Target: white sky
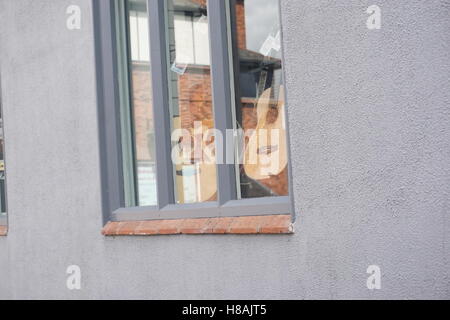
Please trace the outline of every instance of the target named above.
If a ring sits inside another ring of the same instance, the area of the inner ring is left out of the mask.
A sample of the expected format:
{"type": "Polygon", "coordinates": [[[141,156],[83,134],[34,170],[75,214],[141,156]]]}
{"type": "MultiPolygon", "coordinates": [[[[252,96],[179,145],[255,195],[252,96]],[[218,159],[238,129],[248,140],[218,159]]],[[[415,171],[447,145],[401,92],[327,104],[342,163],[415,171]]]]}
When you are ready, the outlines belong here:
{"type": "Polygon", "coordinates": [[[271,33],[271,31],[279,31],[279,0],[245,0],[246,21],[247,37],[247,49],[258,52],[266,39],[271,33]]]}

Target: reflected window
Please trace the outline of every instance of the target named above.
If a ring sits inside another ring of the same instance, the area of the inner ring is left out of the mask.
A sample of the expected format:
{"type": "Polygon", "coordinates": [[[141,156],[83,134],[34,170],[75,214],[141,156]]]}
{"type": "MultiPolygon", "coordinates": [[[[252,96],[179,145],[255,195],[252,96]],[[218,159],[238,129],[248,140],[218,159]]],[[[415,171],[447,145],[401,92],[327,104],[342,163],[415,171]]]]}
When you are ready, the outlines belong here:
{"type": "Polygon", "coordinates": [[[211,129],[214,127],[211,87],[211,77],[208,20],[208,13],[206,1],[198,0],[166,0],[167,17],[166,26],[168,33],[168,49],[170,112],[172,123],[172,140],[176,143],[173,147],[183,151],[175,162],[174,169],[175,198],[177,203],[192,203],[213,201],[217,199],[216,165],[213,157],[207,158],[205,150],[209,148],[213,149],[214,141],[211,129]]]}
{"type": "Polygon", "coordinates": [[[147,0],[116,0],[115,4],[116,8],[116,26],[118,69],[118,79],[120,90],[122,149],[125,201],[128,206],[153,206],[157,204],[155,153],[153,114],[152,104],[151,71],[149,44],[147,5],[147,0]]]}
{"type": "Polygon", "coordinates": [[[229,15],[232,42],[230,48],[230,56],[233,63],[233,70],[232,74],[234,81],[236,127],[240,134],[240,144],[238,148],[237,175],[238,197],[243,198],[254,198],[272,196],[288,196],[287,146],[286,139],[285,110],[280,33],[279,0],[230,0],[229,15]]]}
{"type": "Polygon", "coordinates": [[[7,210],[6,201],[6,182],[5,168],[4,145],[3,122],[3,114],[2,110],[1,93],[0,96],[0,225],[6,225],[6,214],[7,210]]]}

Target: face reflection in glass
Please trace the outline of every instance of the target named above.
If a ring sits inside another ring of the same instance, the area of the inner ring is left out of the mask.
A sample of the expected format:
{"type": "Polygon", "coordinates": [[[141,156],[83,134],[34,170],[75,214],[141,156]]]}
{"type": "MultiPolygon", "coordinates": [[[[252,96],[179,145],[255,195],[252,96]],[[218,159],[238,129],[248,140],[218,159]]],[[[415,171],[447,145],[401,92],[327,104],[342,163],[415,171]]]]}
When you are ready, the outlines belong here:
{"type": "MultiPolygon", "coordinates": [[[[5,217],[6,217],[6,193],[5,172],[4,151],[3,129],[3,121],[1,107],[2,109],[1,102],[0,100],[0,218],[5,217]]],[[[0,95],[0,99],[1,101],[1,97],[0,95]]]]}
{"type": "Polygon", "coordinates": [[[284,95],[281,53],[281,35],[279,15],[279,0],[236,0],[234,8],[230,8],[230,16],[233,35],[230,57],[234,60],[233,67],[234,86],[236,111],[236,127],[243,132],[239,142],[238,161],[236,172],[238,191],[238,198],[253,198],[273,196],[288,196],[287,160],[284,95]]]}
{"type": "MultiPolygon", "coordinates": [[[[198,135],[201,140],[203,134],[207,134],[208,130],[214,128],[212,95],[211,90],[210,53],[209,45],[207,1],[199,0],[166,0],[167,20],[169,48],[168,57],[169,72],[170,110],[172,121],[172,139],[175,147],[187,151],[198,135]]],[[[207,162],[193,151],[183,155],[183,161],[174,165],[175,198],[177,203],[192,203],[213,201],[217,199],[216,165],[214,161],[207,162]]],[[[208,146],[201,141],[199,149],[204,149],[208,146]]]]}

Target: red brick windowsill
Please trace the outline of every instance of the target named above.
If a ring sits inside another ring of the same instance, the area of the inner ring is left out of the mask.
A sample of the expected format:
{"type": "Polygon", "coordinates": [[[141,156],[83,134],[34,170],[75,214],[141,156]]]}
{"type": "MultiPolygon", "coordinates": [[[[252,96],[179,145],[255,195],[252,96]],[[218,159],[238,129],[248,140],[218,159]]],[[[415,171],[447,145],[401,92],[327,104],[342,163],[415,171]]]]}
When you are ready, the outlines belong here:
{"type": "Polygon", "coordinates": [[[0,236],[5,236],[7,235],[7,231],[8,231],[6,226],[0,226],[0,236]]]}
{"type": "Polygon", "coordinates": [[[110,222],[106,224],[101,233],[106,236],[140,236],[163,235],[171,235],[188,234],[192,235],[207,234],[293,234],[293,225],[290,215],[267,215],[263,216],[224,217],[216,218],[184,219],[119,222],[110,222]]]}

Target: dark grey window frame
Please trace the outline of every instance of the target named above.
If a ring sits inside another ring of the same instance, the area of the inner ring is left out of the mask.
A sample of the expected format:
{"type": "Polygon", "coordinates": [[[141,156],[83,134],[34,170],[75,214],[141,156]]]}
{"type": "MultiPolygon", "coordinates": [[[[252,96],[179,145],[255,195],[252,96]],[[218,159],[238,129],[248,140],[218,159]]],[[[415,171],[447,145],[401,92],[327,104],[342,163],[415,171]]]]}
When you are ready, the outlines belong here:
{"type": "MultiPolygon", "coordinates": [[[[125,207],[124,184],[122,173],[119,91],[117,77],[114,25],[114,0],[93,0],[95,40],[100,149],[103,221],[124,221],[243,216],[268,215],[291,215],[295,221],[295,212],[292,188],[291,162],[288,161],[289,196],[243,199],[237,199],[234,165],[224,164],[217,165],[218,198],[216,202],[189,204],[175,204],[171,155],[170,119],[164,108],[155,107],[169,104],[168,78],[167,69],[164,0],[147,0],[149,20],[150,56],[152,68],[153,107],[155,132],[157,192],[158,205],[143,207],[125,207]]],[[[225,133],[226,129],[233,129],[233,123],[231,107],[233,98],[230,86],[230,60],[228,48],[228,37],[226,9],[226,2],[222,0],[208,0],[208,16],[210,37],[212,86],[215,127],[223,133],[223,138],[227,138],[225,133]]],[[[291,152],[288,147],[288,160],[291,152]]],[[[287,143],[289,147],[289,134],[287,143]]]]}

